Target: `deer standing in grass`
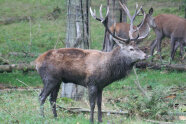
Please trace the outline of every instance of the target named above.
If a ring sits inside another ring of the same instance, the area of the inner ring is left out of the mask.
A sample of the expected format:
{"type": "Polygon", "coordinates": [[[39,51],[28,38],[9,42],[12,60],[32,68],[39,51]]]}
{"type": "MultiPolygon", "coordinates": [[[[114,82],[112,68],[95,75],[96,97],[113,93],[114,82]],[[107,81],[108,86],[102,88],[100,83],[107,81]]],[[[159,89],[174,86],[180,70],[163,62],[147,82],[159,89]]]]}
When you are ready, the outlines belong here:
{"type": "MultiPolygon", "coordinates": [[[[161,42],[164,37],[167,37],[171,39],[171,43],[170,41],[171,46],[171,50],[170,54],[171,58],[170,63],[174,58],[175,52],[178,46],[180,45],[180,49],[181,57],[183,54],[183,50],[184,52],[183,45],[186,44],[186,21],[185,19],[174,15],[168,14],[161,14],[157,16],[156,16],[153,20],[156,25],[155,26],[151,25],[152,29],[153,28],[156,35],[156,40],[153,41],[151,45],[151,56],[153,55],[155,47],[157,46],[157,49],[160,55],[160,59],[162,62],[161,49],[161,42]],[[179,43],[176,43],[177,42],[179,43]]],[[[153,62],[153,57],[152,60],[153,62]]]]}
{"type": "MultiPolygon", "coordinates": [[[[41,109],[41,113],[44,117],[44,110],[43,106],[47,97],[50,95],[50,102],[52,106],[52,110],[55,117],[57,117],[56,106],[56,101],[61,82],[67,83],[68,82],[72,82],[75,84],[81,85],[88,88],[88,93],[91,112],[90,115],[90,122],[94,122],[94,110],[96,101],[97,101],[98,111],[98,122],[102,122],[101,104],[102,100],[102,94],[103,88],[115,81],[125,77],[129,72],[137,61],[142,60],[146,58],[146,54],[135,46],[128,45],[128,42],[132,39],[123,40],[123,42],[119,41],[121,38],[112,34],[115,40],[119,47],[114,48],[111,52],[104,52],[96,50],[86,50],[74,48],[65,48],[49,50],[41,55],[35,60],[36,68],[43,82],[44,86],[39,96],[40,103],[41,109]]],[[[103,24],[107,23],[106,19],[108,17],[109,9],[107,9],[106,18],[99,18],[99,19],[103,24]]],[[[91,10],[91,14],[95,17],[95,12],[94,14],[91,10]]],[[[130,28],[134,28],[131,25],[130,28]]]]}

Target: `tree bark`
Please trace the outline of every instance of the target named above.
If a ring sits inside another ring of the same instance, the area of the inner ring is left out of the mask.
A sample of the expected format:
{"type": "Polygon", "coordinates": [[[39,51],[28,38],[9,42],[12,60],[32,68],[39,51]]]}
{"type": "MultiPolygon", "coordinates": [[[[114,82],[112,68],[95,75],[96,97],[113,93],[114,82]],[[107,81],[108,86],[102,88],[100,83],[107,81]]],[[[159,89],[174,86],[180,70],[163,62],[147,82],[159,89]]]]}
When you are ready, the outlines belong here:
{"type": "MultiPolygon", "coordinates": [[[[127,0],[107,0],[107,6],[109,6],[109,10],[110,10],[108,17],[108,27],[109,27],[115,23],[122,22],[127,22],[127,16],[123,9],[121,7],[119,3],[119,1],[121,1],[121,3],[125,3],[126,5],[127,1],[127,0]]],[[[105,33],[103,47],[103,51],[107,52],[111,51],[111,48],[113,45],[114,44],[113,41],[110,41],[107,35],[107,31],[105,29],[105,33]]]]}
{"type": "MultiPolygon", "coordinates": [[[[82,48],[88,49],[89,47],[89,43],[90,39],[89,34],[89,11],[90,1],[88,0],[67,0],[67,27],[66,42],[66,46],[67,48],[71,47],[82,48]]],[[[62,87],[62,97],[66,97],[71,98],[77,100],[81,99],[84,93],[84,87],[71,83],[65,84],[63,82],[62,87]]]]}
{"type": "Polygon", "coordinates": [[[122,8],[121,7],[119,3],[119,1],[121,1],[121,3],[125,3],[126,5],[127,1],[127,0],[107,0],[107,5],[109,6],[110,10],[110,12],[108,18],[108,25],[109,27],[116,22],[116,23],[121,22],[127,22],[127,18],[126,14],[122,8]]]}
{"type": "MultiPolygon", "coordinates": [[[[186,18],[186,5],[185,6],[185,20],[186,18]]],[[[184,3],[186,4],[186,2],[184,3]]]]}

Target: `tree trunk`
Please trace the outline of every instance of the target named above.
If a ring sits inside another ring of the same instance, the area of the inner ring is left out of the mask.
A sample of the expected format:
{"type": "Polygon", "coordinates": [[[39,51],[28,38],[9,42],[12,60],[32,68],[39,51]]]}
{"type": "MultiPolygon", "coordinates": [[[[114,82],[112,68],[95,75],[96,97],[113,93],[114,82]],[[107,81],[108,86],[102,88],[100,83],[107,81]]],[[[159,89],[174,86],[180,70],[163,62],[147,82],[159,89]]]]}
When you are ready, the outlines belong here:
{"type": "MultiPolygon", "coordinates": [[[[72,47],[83,48],[88,49],[89,47],[89,40],[90,42],[89,33],[89,8],[90,4],[89,0],[67,0],[67,27],[66,42],[66,46],[67,48],[72,47]]],[[[76,99],[74,100],[78,100],[81,99],[84,93],[84,87],[70,83],[66,84],[63,83],[62,86],[62,97],[66,97],[76,99]]]]}
{"type": "MultiPolygon", "coordinates": [[[[107,6],[109,6],[109,10],[110,10],[108,17],[108,27],[109,27],[115,23],[122,22],[127,22],[127,16],[123,9],[121,7],[119,3],[119,1],[121,1],[121,3],[125,3],[126,5],[127,1],[127,0],[107,0],[107,6]]],[[[116,44],[112,42],[114,41],[110,41],[108,35],[107,37],[107,32],[105,29],[105,33],[103,47],[103,51],[108,52],[112,50],[113,43],[114,44],[116,44]]]]}
{"type": "MultiPolygon", "coordinates": [[[[186,5],[185,6],[185,20],[186,18],[186,5]]],[[[186,4],[186,2],[184,3],[186,4]]]]}
{"type": "Polygon", "coordinates": [[[119,3],[119,1],[121,1],[121,3],[125,3],[125,5],[127,0],[111,0],[107,0],[107,5],[109,6],[110,10],[110,12],[108,18],[108,25],[109,27],[116,22],[116,23],[121,22],[127,22],[127,18],[126,14],[122,8],[121,7],[119,3]]]}

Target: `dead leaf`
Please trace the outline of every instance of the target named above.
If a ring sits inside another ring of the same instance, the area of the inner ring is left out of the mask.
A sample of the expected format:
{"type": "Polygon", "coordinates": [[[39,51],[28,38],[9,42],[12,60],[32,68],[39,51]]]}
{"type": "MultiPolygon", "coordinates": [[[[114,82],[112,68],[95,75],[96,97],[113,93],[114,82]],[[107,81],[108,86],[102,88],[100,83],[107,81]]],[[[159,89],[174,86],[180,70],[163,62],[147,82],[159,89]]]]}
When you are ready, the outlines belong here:
{"type": "Polygon", "coordinates": [[[186,116],[179,116],[179,119],[182,120],[186,120],[186,116]]]}

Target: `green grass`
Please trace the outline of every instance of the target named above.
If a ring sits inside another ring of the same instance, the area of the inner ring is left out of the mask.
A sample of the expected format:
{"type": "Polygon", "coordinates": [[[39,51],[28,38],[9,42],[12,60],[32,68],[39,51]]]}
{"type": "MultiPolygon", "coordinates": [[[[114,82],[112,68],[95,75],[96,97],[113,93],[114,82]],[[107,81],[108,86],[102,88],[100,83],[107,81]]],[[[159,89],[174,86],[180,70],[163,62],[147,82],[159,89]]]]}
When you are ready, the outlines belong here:
{"type": "MultiPolygon", "coordinates": [[[[157,86],[162,86],[166,87],[176,85],[178,86],[186,84],[185,72],[175,72],[177,71],[170,72],[162,70],[163,71],[157,70],[150,70],[146,69],[148,70],[139,70],[138,73],[139,78],[141,85],[145,87],[146,86],[151,85],[153,89],[154,88],[157,86]]],[[[109,85],[107,89],[111,91],[114,90],[116,89],[114,88],[119,88],[123,86],[135,86],[135,84],[131,82],[135,82],[133,81],[136,80],[136,76],[131,72],[132,74],[130,75],[125,79],[117,82],[117,85],[114,83],[110,85],[109,85]]]]}
{"type": "Polygon", "coordinates": [[[35,72],[27,72],[15,71],[11,73],[7,73],[5,72],[0,74],[0,82],[1,84],[5,84],[5,86],[16,87],[28,87],[26,86],[22,83],[17,80],[19,80],[23,81],[25,83],[29,86],[35,87],[39,87],[42,86],[42,82],[40,76],[36,73],[38,72],[33,71],[35,72]]]}
{"type": "MultiPolygon", "coordinates": [[[[0,21],[12,17],[32,16],[31,26],[29,22],[21,22],[8,25],[0,25],[0,53],[2,53],[4,58],[9,60],[12,63],[28,63],[34,60],[37,57],[20,57],[7,55],[10,52],[29,52],[38,55],[50,49],[53,49],[58,39],[59,41],[57,48],[65,47],[66,27],[66,0],[12,0],[0,0],[0,21]],[[52,12],[55,7],[61,7],[62,12],[57,20],[48,20],[47,15],[52,12]]],[[[5,123],[28,123],[62,123],[67,124],[76,123],[83,124],[89,122],[89,114],[72,114],[66,111],[62,111],[58,110],[59,117],[54,120],[48,100],[45,106],[45,110],[46,118],[39,117],[39,113],[38,92],[30,91],[15,91],[10,92],[0,91],[0,122],[5,123]]],[[[142,96],[141,92],[139,91],[134,83],[135,76],[132,71],[131,74],[123,80],[117,81],[105,88],[103,95],[103,110],[130,110],[139,113],[147,110],[144,108],[137,109],[136,106],[145,105],[149,104],[142,96]]],[[[150,69],[142,70],[137,69],[137,71],[141,85],[146,89],[151,86],[153,90],[147,92],[151,95],[159,89],[168,95],[169,95],[169,90],[173,87],[182,87],[186,85],[186,77],[185,79],[186,72],[151,70],[150,69]]],[[[183,9],[179,9],[179,0],[175,1],[176,0],[157,0],[153,1],[147,0],[130,0],[128,3],[128,7],[133,14],[136,1],[145,9],[146,13],[150,7],[154,7],[154,17],[161,13],[169,13],[184,17],[184,13],[183,9]]],[[[28,72],[14,71],[11,73],[0,73],[0,84],[16,87],[26,87],[24,84],[19,82],[19,80],[32,87],[41,87],[43,86],[40,78],[37,72],[28,72]]],[[[90,16],[91,48],[101,50],[104,36],[104,26],[90,16]]],[[[118,115],[103,115],[104,124],[108,122],[113,123],[127,123],[132,124],[147,123],[137,116],[133,117],[125,117],[118,115]]],[[[87,96],[81,101],[75,101],[71,100],[66,104],[59,96],[57,103],[62,106],[67,107],[73,106],[89,108],[87,96]]],[[[93,0],[91,6],[97,10],[97,15],[100,4],[106,5],[105,0],[93,0]]],[[[151,41],[156,38],[153,31],[151,31],[150,35],[145,39],[141,45],[150,45],[151,41]]],[[[165,56],[165,61],[168,61],[169,57],[169,47],[163,47],[162,52],[163,56],[165,56]]],[[[176,94],[181,98],[174,100],[178,103],[185,100],[182,97],[185,92],[180,92],[176,94]]],[[[154,108],[162,108],[157,105],[155,103],[154,108]]],[[[136,24],[137,24],[141,21],[137,17],[136,24]]],[[[156,102],[161,103],[166,107],[165,102],[156,102]]],[[[106,10],[104,7],[103,10],[104,14],[106,10]]],[[[97,120],[96,114],[94,119],[97,120]]],[[[156,114],[157,110],[153,113],[156,114]]],[[[172,110],[171,106],[169,109],[172,110]]]]}
{"type": "MultiPolygon", "coordinates": [[[[69,113],[66,111],[62,111],[58,109],[58,115],[59,117],[57,119],[53,118],[49,102],[47,101],[45,105],[45,114],[46,118],[41,117],[39,114],[38,94],[37,92],[31,91],[26,91],[17,92],[19,91],[15,92],[4,92],[0,93],[1,97],[0,104],[1,107],[0,112],[0,119],[1,123],[18,123],[16,122],[23,123],[38,123],[36,124],[45,123],[52,123],[59,124],[57,123],[70,124],[77,124],[77,123],[81,124],[85,124],[89,123],[89,115],[87,114],[81,114],[83,113],[75,114],[69,113]],[[8,113],[10,112],[11,114],[8,113]]],[[[128,122],[129,124],[134,122],[135,123],[140,122],[144,124],[144,122],[139,120],[140,121],[135,121],[135,119],[127,119],[122,117],[116,116],[104,115],[104,122],[105,124],[108,122],[128,122]]]]}

